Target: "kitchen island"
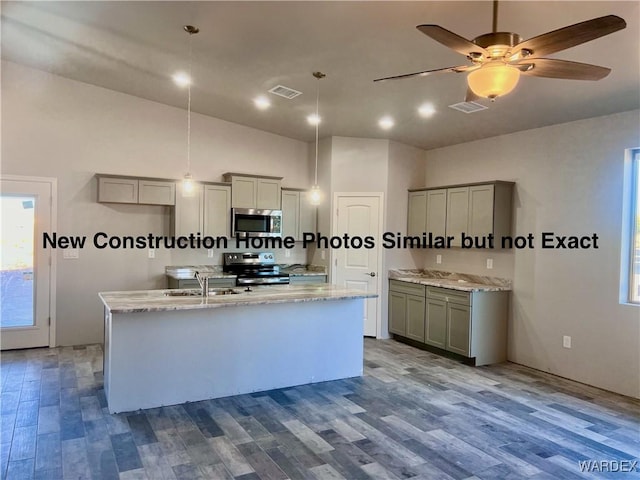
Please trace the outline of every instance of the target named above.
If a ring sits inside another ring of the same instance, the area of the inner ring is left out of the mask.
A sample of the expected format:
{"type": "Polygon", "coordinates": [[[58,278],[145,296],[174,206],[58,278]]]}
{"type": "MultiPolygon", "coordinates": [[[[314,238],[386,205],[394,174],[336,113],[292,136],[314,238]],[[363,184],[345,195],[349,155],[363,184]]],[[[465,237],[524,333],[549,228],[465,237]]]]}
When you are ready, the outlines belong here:
{"type": "Polygon", "coordinates": [[[192,290],[160,290],[99,293],[104,306],[105,331],[104,354],[104,385],[109,411],[114,413],[221,397],[357,376],[363,373],[363,319],[364,299],[375,295],[325,284],[315,285],[258,287],[249,292],[234,288],[239,293],[201,297],[192,290]]]}

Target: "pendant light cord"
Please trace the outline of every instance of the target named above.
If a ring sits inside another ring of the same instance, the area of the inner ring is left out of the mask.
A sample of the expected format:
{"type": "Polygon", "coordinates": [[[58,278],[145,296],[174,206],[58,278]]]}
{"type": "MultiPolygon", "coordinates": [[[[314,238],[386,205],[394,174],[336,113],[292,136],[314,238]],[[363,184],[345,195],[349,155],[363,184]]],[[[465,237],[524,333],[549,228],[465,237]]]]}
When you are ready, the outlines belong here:
{"type": "Polygon", "coordinates": [[[319,112],[319,104],[320,82],[320,78],[318,78],[317,92],[316,105],[316,114],[315,137],[315,172],[314,185],[318,186],[318,158],[319,126],[320,121],[319,112]]]}
{"type": "Polygon", "coordinates": [[[190,174],[190,148],[191,126],[191,95],[192,73],[192,38],[193,34],[189,32],[189,56],[188,77],[189,81],[188,88],[188,105],[187,128],[187,173],[190,174]]]}

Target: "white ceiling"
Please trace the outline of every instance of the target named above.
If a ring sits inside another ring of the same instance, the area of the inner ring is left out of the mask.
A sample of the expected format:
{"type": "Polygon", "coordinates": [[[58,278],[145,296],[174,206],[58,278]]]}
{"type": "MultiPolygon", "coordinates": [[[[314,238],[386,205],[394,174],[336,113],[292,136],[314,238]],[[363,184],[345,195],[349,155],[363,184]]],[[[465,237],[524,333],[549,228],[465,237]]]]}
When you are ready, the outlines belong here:
{"type": "Polygon", "coordinates": [[[434,22],[468,39],[491,31],[491,1],[345,2],[2,2],[2,58],[66,77],[186,109],[186,91],[175,86],[170,75],[187,67],[189,36],[181,29],[186,23],[198,26],[202,31],[193,37],[194,61],[193,111],[304,141],[314,140],[314,130],[304,119],[315,110],[316,81],[311,74],[318,69],[328,75],[320,82],[321,137],[332,135],[391,139],[429,149],[536,127],[640,108],[640,2],[590,1],[522,1],[500,2],[498,30],[516,32],[525,38],[610,13],[623,17],[628,24],[626,29],[556,54],[550,57],[608,66],[614,71],[605,79],[595,82],[523,77],[515,91],[493,103],[486,101],[490,109],[467,115],[447,107],[464,99],[466,89],[465,74],[450,73],[373,84],[373,78],[468,63],[465,58],[417,31],[415,25],[434,22]],[[265,93],[278,83],[304,92],[291,101],[265,93]],[[257,111],[251,100],[259,94],[268,94],[274,104],[268,111],[257,111]],[[422,102],[432,102],[438,112],[430,119],[421,119],[415,111],[422,102]],[[381,131],[376,122],[384,114],[394,116],[397,125],[390,131],[381,131]]]}

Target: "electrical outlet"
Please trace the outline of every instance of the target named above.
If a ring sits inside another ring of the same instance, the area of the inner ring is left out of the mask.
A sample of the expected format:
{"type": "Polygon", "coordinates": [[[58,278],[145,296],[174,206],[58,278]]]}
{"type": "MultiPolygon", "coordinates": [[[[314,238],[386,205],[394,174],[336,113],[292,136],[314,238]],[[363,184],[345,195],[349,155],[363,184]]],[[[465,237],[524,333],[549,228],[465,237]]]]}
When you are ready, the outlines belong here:
{"type": "Polygon", "coordinates": [[[70,248],[68,249],[64,249],[63,252],[63,258],[66,259],[78,259],[79,257],[79,249],[75,248],[70,248]]]}
{"type": "Polygon", "coordinates": [[[208,249],[207,252],[207,257],[209,258],[213,258],[214,254],[213,249],[208,249]]]}
{"type": "Polygon", "coordinates": [[[563,347],[566,348],[570,349],[571,347],[571,336],[563,336],[563,347]]]}
{"type": "Polygon", "coordinates": [[[148,258],[155,258],[155,249],[150,248],[148,251],[148,258]]]}
{"type": "Polygon", "coordinates": [[[291,256],[291,252],[290,249],[285,249],[285,257],[288,258],[291,256]]]}
{"type": "Polygon", "coordinates": [[[441,264],[442,262],[442,255],[438,254],[437,256],[436,254],[436,264],[441,264]]]}
{"type": "Polygon", "coordinates": [[[486,261],[486,268],[489,269],[493,269],[493,259],[489,258],[486,261]]]}
{"type": "Polygon", "coordinates": [[[321,259],[323,260],[327,259],[326,258],[325,250],[321,250],[321,259]]]}

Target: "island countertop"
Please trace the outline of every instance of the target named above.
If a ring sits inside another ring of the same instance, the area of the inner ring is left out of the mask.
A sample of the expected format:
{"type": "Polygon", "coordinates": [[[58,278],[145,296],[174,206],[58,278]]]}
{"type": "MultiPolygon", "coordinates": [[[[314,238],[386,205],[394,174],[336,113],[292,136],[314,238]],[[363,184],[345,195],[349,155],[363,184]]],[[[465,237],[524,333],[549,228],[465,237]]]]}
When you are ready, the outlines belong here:
{"type": "Polygon", "coordinates": [[[315,284],[311,285],[290,285],[254,287],[251,292],[245,292],[241,287],[233,288],[239,294],[217,295],[205,297],[193,295],[178,296],[174,294],[181,290],[150,290],[103,292],[99,293],[101,300],[110,313],[118,314],[125,313],[152,312],[203,309],[264,304],[309,302],[366,298],[374,298],[378,294],[343,288],[329,284],[315,284]]]}

